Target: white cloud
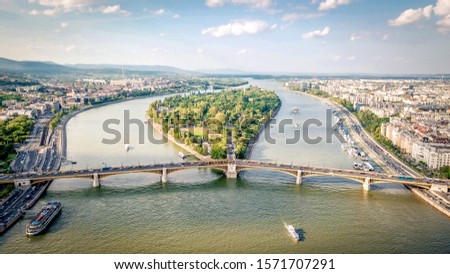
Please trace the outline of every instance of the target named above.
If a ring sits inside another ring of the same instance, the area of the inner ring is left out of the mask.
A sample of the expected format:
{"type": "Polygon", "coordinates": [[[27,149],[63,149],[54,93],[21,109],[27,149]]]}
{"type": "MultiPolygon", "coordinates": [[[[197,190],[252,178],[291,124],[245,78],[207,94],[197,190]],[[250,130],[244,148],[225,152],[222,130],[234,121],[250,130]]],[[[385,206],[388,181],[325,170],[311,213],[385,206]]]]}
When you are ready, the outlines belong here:
{"type": "Polygon", "coordinates": [[[104,2],[104,0],[29,0],[28,2],[32,4],[37,4],[44,7],[48,7],[50,9],[40,10],[33,9],[29,14],[33,15],[37,15],[41,14],[51,16],[62,13],[66,13],[74,11],[87,12],[100,12],[106,14],[120,14],[129,15],[130,13],[129,11],[121,9],[119,5],[104,6],[100,6],[92,7],[94,5],[99,4],[104,2]]]}
{"type": "Polygon", "coordinates": [[[361,39],[362,37],[357,34],[353,33],[352,34],[350,40],[351,41],[353,42],[354,41],[361,39]]]}
{"type": "Polygon", "coordinates": [[[34,16],[42,14],[41,13],[41,12],[37,10],[34,9],[30,11],[29,14],[34,16]]]}
{"type": "Polygon", "coordinates": [[[248,50],[246,49],[242,49],[237,52],[238,55],[242,55],[246,53],[247,53],[248,50]]]}
{"type": "Polygon", "coordinates": [[[364,34],[358,33],[352,33],[350,40],[351,41],[353,42],[359,40],[363,39],[365,36],[364,34]]]}
{"type": "Polygon", "coordinates": [[[161,9],[151,12],[155,15],[159,16],[164,14],[165,13],[165,9],[161,9]]]}
{"type": "Polygon", "coordinates": [[[321,13],[311,13],[307,14],[295,13],[287,13],[289,14],[284,14],[281,18],[282,21],[292,23],[296,21],[306,19],[310,19],[317,18],[323,16],[323,14],[321,13]]]}
{"type": "Polygon", "coordinates": [[[34,16],[38,15],[42,15],[51,16],[58,14],[62,11],[58,9],[52,9],[38,10],[34,9],[30,11],[29,14],[34,16]]]}
{"type": "Polygon", "coordinates": [[[179,14],[175,14],[171,17],[175,19],[181,18],[180,17],[180,15],[179,14]]]}
{"type": "Polygon", "coordinates": [[[57,9],[45,9],[42,13],[43,15],[50,16],[56,15],[60,13],[61,11],[57,9]]]}
{"type": "Polygon", "coordinates": [[[357,58],[354,56],[350,56],[346,58],[348,61],[353,61],[357,58]]]}
{"type": "Polygon", "coordinates": [[[77,47],[74,45],[70,45],[66,47],[63,49],[67,52],[69,52],[75,49],[77,47]]]}
{"type": "Polygon", "coordinates": [[[283,10],[281,9],[265,9],[266,12],[271,15],[275,15],[283,12],[283,10]]]}
{"type": "Polygon", "coordinates": [[[62,22],[60,25],[61,28],[66,28],[69,24],[66,22],[62,22]]]}
{"type": "Polygon", "coordinates": [[[309,39],[318,37],[322,37],[328,35],[330,31],[330,29],[327,25],[323,30],[317,30],[306,33],[301,36],[305,39],[309,39]]]}
{"type": "Polygon", "coordinates": [[[121,9],[120,5],[115,5],[111,6],[103,7],[100,9],[102,13],[107,14],[118,14],[116,13],[125,14],[129,14],[129,12],[125,10],[121,9]]]}
{"type": "Polygon", "coordinates": [[[204,50],[203,48],[197,48],[196,51],[196,53],[201,54],[205,51],[204,50]]]}
{"type": "Polygon", "coordinates": [[[273,3],[272,0],[206,0],[205,4],[209,7],[219,7],[229,3],[234,4],[241,4],[248,5],[254,8],[266,8],[271,7],[273,3]]]}
{"type": "Polygon", "coordinates": [[[438,0],[436,4],[436,5],[433,10],[436,15],[443,16],[450,15],[450,0],[438,0]]]}
{"type": "Polygon", "coordinates": [[[438,31],[442,33],[449,33],[450,31],[450,14],[444,18],[438,21],[436,24],[438,27],[438,31]]]}
{"type": "Polygon", "coordinates": [[[410,9],[406,10],[402,13],[395,19],[389,20],[388,22],[390,26],[401,26],[415,23],[423,19],[429,19],[434,6],[430,5],[429,5],[423,8],[414,9],[410,9]]]}
{"type": "Polygon", "coordinates": [[[216,27],[212,27],[202,30],[201,34],[206,35],[210,35],[217,38],[227,36],[239,36],[249,34],[255,34],[263,32],[272,30],[276,28],[276,25],[270,25],[264,21],[260,20],[238,20],[232,22],[228,24],[222,25],[216,27]]]}
{"type": "Polygon", "coordinates": [[[388,33],[387,35],[386,33],[382,38],[383,41],[386,41],[389,37],[388,33]]]}
{"type": "Polygon", "coordinates": [[[337,55],[331,58],[333,59],[331,60],[335,61],[339,61],[342,57],[343,56],[337,55]]]}
{"type": "Polygon", "coordinates": [[[65,10],[67,10],[80,9],[91,5],[94,4],[102,2],[102,0],[32,0],[28,2],[31,3],[37,3],[42,6],[57,8],[61,8],[65,10]]]}
{"type": "MultiPolygon", "coordinates": [[[[349,3],[352,1],[348,0],[326,0],[322,2],[321,2],[319,6],[319,10],[323,11],[337,8],[338,6],[350,4],[349,3]]],[[[312,3],[316,2],[318,1],[315,1],[312,3]]]]}
{"type": "Polygon", "coordinates": [[[162,31],[159,35],[162,37],[166,36],[167,34],[163,32],[162,31]]]}

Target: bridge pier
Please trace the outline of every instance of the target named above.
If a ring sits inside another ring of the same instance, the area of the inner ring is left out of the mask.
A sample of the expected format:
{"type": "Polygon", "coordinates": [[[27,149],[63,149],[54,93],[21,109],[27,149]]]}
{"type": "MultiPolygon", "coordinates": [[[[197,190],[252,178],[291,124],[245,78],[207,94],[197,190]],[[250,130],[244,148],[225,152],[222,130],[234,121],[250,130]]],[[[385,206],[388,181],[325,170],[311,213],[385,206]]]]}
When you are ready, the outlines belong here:
{"type": "Polygon", "coordinates": [[[167,183],[168,179],[167,181],[167,168],[164,167],[162,170],[161,181],[163,183],[167,183]]]}
{"type": "Polygon", "coordinates": [[[302,180],[303,172],[301,170],[297,170],[296,185],[300,185],[302,184],[302,180]]]}
{"type": "Polygon", "coordinates": [[[94,173],[93,176],[93,187],[95,188],[100,187],[100,179],[98,173],[94,173]]]}
{"type": "Polygon", "coordinates": [[[234,162],[232,163],[228,163],[227,171],[226,173],[226,177],[229,179],[236,179],[238,174],[236,167],[236,163],[234,162]]]}
{"type": "Polygon", "coordinates": [[[363,183],[363,190],[369,192],[371,187],[371,181],[372,181],[370,177],[366,177],[363,183]]]}

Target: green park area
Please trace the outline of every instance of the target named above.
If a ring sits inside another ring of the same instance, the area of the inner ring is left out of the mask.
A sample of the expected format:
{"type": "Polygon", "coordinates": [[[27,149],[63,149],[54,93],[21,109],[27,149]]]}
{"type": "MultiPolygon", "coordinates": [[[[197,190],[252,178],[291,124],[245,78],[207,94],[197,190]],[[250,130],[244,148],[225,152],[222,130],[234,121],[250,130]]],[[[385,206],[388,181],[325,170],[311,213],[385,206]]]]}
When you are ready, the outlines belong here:
{"type": "Polygon", "coordinates": [[[188,146],[203,155],[209,155],[215,159],[222,159],[226,157],[227,144],[231,139],[235,146],[236,158],[245,158],[249,143],[257,137],[260,129],[276,112],[282,104],[276,93],[255,87],[250,88],[238,89],[209,93],[195,93],[187,95],[177,95],[153,102],[148,109],[147,115],[156,123],[161,125],[164,132],[173,136],[175,140],[188,146]]]}

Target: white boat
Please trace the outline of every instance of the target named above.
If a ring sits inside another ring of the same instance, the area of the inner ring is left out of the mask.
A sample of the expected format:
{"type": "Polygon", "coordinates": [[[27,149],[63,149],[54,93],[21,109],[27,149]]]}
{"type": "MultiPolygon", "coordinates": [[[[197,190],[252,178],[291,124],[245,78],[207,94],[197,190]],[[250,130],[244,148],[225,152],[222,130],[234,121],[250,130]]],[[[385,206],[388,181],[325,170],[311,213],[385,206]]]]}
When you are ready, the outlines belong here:
{"type": "Polygon", "coordinates": [[[178,154],[181,159],[184,159],[188,157],[184,154],[185,153],[179,152],[179,154],[178,154]]]}
{"type": "Polygon", "coordinates": [[[42,233],[58,214],[61,211],[62,207],[61,203],[57,201],[53,201],[53,202],[47,204],[47,205],[43,206],[39,213],[38,213],[26,227],[26,235],[30,236],[34,236],[39,234],[42,233]]]}
{"type": "Polygon", "coordinates": [[[356,170],[362,170],[363,168],[363,164],[361,163],[354,162],[353,164],[353,168],[356,170]]]}
{"type": "Polygon", "coordinates": [[[285,228],[286,228],[288,232],[291,237],[292,238],[297,241],[299,241],[299,235],[295,230],[295,228],[291,225],[289,225],[285,224],[285,228]]]}
{"type": "Polygon", "coordinates": [[[374,167],[368,162],[364,162],[363,165],[365,171],[374,171],[374,167]]]}
{"type": "Polygon", "coordinates": [[[125,144],[125,150],[128,151],[130,150],[131,146],[129,144],[125,144]]]}

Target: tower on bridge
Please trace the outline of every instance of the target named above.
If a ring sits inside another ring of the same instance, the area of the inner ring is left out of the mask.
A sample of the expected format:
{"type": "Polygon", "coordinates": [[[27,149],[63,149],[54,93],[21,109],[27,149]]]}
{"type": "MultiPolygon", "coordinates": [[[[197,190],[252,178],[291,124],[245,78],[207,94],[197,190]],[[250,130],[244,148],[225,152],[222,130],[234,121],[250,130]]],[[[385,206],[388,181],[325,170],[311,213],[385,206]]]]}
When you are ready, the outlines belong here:
{"type": "Polygon", "coordinates": [[[98,173],[94,173],[93,176],[93,187],[95,188],[100,187],[100,178],[98,173]]]}
{"type": "Polygon", "coordinates": [[[301,185],[302,183],[303,172],[301,170],[297,170],[296,185],[301,185]]]}
{"type": "Polygon", "coordinates": [[[226,177],[230,179],[236,179],[238,174],[236,167],[236,162],[234,161],[235,162],[228,163],[227,168],[226,177]]]}
{"type": "Polygon", "coordinates": [[[366,177],[363,183],[363,187],[364,191],[365,191],[369,192],[371,187],[372,179],[370,177],[366,177]]]}
{"type": "Polygon", "coordinates": [[[161,178],[161,182],[163,183],[167,183],[168,179],[167,178],[167,169],[165,166],[162,170],[161,178]]]}

